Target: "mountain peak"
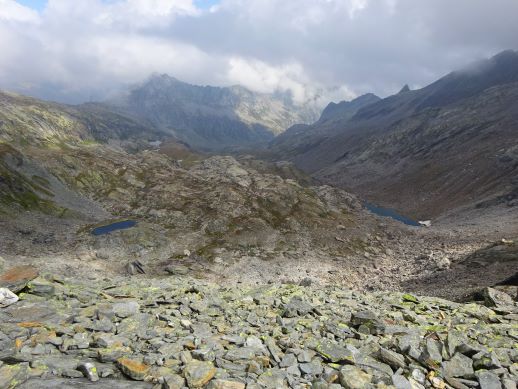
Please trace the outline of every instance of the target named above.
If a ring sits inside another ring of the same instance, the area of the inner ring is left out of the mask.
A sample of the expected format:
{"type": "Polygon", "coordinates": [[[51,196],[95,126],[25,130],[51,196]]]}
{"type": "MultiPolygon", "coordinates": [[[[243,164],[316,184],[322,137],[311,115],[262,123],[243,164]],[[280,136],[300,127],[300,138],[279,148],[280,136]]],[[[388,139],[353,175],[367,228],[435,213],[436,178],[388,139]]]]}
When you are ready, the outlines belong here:
{"type": "Polygon", "coordinates": [[[352,117],[358,110],[366,106],[376,102],[381,99],[373,93],[367,93],[356,98],[350,101],[342,101],[338,103],[330,102],[323,111],[320,118],[318,122],[322,122],[330,120],[341,119],[348,119],[352,117]]]}
{"type": "Polygon", "coordinates": [[[409,84],[405,84],[403,87],[398,93],[399,94],[405,93],[411,91],[408,85],[409,84]]]}

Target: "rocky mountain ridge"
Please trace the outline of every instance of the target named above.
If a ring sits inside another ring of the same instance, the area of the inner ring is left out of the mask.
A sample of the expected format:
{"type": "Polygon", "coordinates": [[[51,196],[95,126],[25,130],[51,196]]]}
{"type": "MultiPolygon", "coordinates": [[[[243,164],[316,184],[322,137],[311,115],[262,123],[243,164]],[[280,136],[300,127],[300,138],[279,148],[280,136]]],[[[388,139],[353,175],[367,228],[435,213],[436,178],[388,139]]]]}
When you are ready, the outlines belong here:
{"type": "Polygon", "coordinates": [[[517,179],[515,151],[518,114],[516,95],[518,88],[518,52],[506,51],[490,59],[452,73],[425,88],[397,94],[365,106],[358,110],[353,117],[329,123],[317,123],[293,133],[288,132],[272,142],[272,149],[281,159],[286,156],[304,170],[322,181],[339,185],[376,203],[397,208],[417,218],[437,217],[460,207],[483,207],[494,203],[511,207],[516,203],[517,179]]]}
{"type": "Polygon", "coordinates": [[[151,76],[147,81],[124,94],[103,105],[108,108],[150,124],[159,130],[175,137],[198,149],[217,150],[239,146],[250,146],[267,142],[290,126],[297,123],[313,123],[318,117],[318,107],[311,103],[295,104],[289,95],[262,94],[253,92],[241,86],[219,87],[190,85],[164,74],[151,76]]]}

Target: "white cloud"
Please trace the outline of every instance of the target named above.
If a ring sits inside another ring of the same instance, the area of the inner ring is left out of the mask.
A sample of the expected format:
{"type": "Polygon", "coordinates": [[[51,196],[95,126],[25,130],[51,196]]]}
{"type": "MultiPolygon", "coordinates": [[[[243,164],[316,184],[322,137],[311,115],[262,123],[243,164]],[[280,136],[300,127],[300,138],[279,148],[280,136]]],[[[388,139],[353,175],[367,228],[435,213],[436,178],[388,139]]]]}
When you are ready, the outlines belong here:
{"type": "Polygon", "coordinates": [[[13,0],[0,0],[0,21],[29,22],[29,23],[38,21],[38,13],[31,9],[21,5],[13,0]]]}
{"type": "Polygon", "coordinates": [[[342,99],[371,91],[383,95],[397,91],[403,84],[422,85],[474,59],[490,55],[507,48],[517,48],[518,24],[515,20],[518,10],[518,2],[514,0],[475,1],[471,0],[437,0],[424,2],[412,0],[224,0],[209,9],[199,9],[192,0],[49,0],[45,11],[38,13],[11,0],[0,0],[0,87],[65,100],[79,101],[92,96],[99,98],[110,90],[139,81],[154,72],[166,73],[191,83],[226,85],[238,83],[260,92],[290,91],[298,102],[317,97],[323,105],[327,99],[342,99]]]}

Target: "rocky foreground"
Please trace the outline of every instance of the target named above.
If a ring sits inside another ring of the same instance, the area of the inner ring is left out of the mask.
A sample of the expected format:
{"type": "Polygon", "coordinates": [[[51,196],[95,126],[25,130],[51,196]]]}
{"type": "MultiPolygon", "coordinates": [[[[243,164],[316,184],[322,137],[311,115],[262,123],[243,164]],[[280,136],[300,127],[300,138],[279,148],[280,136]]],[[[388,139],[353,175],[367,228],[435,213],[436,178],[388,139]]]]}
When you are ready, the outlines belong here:
{"type": "Polygon", "coordinates": [[[137,277],[97,281],[64,279],[53,276],[37,276],[35,269],[25,267],[12,270],[0,278],[0,287],[7,287],[18,295],[20,301],[4,300],[5,306],[0,309],[0,388],[78,388],[87,387],[110,388],[286,388],[455,388],[514,389],[518,380],[518,306],[511,295],[492,289],[486,291],[485,305],[453,303],[445,300],[398,293],[362,293],[331,286],[298,285],[232,286],[210,284],[187,277],[173,277],[150,280],[137,277]]]}

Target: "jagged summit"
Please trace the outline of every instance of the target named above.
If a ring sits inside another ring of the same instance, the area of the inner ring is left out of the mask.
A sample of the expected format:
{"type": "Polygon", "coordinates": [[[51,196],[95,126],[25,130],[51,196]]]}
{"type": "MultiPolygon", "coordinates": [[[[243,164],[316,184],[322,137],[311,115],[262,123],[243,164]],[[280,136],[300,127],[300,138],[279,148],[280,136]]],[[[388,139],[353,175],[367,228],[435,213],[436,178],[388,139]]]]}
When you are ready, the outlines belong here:
{"type": "Polygon", "coordinates": [[[109,108],[150,124],[164,133],[172,135],[198,149],[213,150],[235,147],[255,145],[267,142],[290,126],[299,123],[312,123],[318,118],[317,108],[310,103],[301,105],[296,104],[290,99],[283,95],[255,93],[241,86],[221,87],[192,85],[165,74],[155,74],[146,81],[107,103],[109,108]]]}
{"type": "Polygon", "coordinates": [[[408,85],[409,84],[405,84],[402,88],[398,93],[399,94],[405,93],[411,91],[408,85]]]}
{"type": "Polygon", "coordinates": [[[350,101],[342,101],[338,103],[331,102],[323,111],[318,122],[320,123],[324,122],[328,120],[336,120],[340,119],[342,120],[346,120],[352,117],[357,111],[363,107],[378,101],[381,99],[374,94],[368,93],[354,99],[350,101]]]}

